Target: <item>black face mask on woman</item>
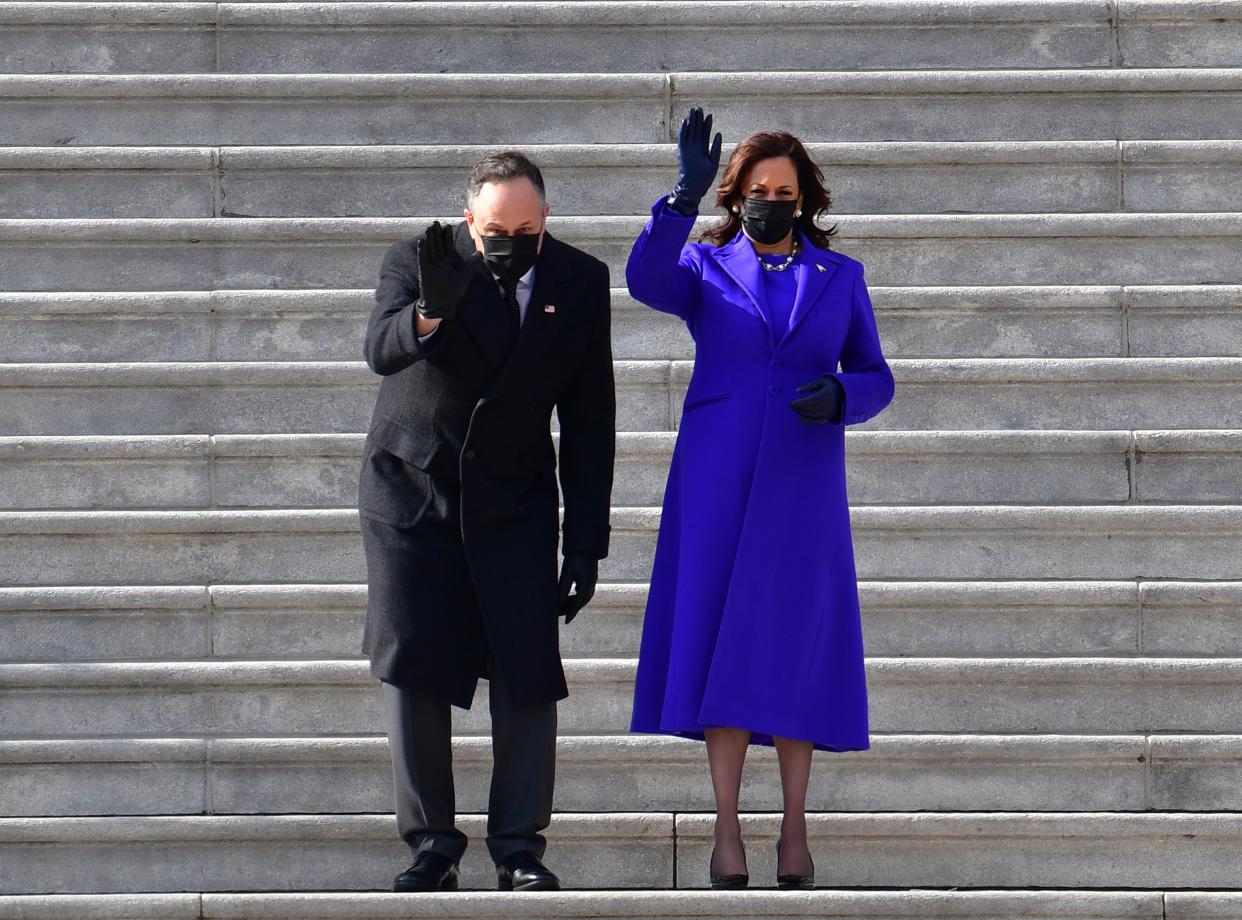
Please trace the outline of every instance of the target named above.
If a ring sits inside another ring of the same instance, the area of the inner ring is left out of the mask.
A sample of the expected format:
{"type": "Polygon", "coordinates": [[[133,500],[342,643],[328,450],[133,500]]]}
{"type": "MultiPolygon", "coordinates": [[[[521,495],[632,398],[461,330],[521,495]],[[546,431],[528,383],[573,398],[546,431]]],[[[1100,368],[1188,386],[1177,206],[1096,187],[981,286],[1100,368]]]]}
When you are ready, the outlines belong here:
{"type": "Polygon", "coordinates": [[[536,262],[540,234],[529,234],[482,236],[484,261],[490,270],[495,274],[507,285],[518,281],[536,262]]]}
{"type": "Polygon", "coordinates": [[[794,200],[773,200],[744,198],[741,215],[742,223],[748,236],[753,240],[762,244],[775,244],[784,239],[793,229],[795,221],[794,213],[798,203],[794,200]]]}

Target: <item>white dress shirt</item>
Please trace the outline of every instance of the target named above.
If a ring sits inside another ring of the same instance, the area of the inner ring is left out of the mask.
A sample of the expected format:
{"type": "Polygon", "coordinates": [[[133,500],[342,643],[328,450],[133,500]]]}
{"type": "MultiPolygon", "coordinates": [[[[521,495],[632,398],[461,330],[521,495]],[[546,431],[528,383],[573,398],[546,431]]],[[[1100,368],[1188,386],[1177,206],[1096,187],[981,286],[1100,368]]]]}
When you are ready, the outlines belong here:
{"type": "MultiPolygon", "coordinates": [[[[533,281],[535,269],[533,265],[524,275],[519,278],[517,289],[517,297],[520,314],[520,322],[524,322],[526,317],[533,289],[533,281]]],[[[438,324],[436,329],[426,335],[418,337],[419,344],[425,344],[440,329],[438,324]]],[[[499,276],[492,274],[503,296],[503,289],[500,285],[499,276]]]]}

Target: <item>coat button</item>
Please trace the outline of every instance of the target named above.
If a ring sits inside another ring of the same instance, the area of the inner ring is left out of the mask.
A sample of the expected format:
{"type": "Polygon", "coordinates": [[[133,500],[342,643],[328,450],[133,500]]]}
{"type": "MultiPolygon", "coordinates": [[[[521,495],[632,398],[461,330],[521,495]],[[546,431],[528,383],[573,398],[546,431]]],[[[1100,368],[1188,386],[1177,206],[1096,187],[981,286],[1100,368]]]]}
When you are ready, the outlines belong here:
{"type": "Polygon", "coordinates": [[[780,391],[781,388],[777,385],[773,384],[769,386],[768,390],[771,395],[777,395],[780,391]]]}
{"type": "Polygon", "coordinates": [[[781,368],[782,364],[781,360],[777,359],[772,359],[770,362],[770,367],[775,369],[776,368],[781,368]]]}
{"type": "Polygon", "coordinates": [[[468,449],[464,455],[466,459],[471,460],[475,459],[477,453],[472,449],[468,449]]]}

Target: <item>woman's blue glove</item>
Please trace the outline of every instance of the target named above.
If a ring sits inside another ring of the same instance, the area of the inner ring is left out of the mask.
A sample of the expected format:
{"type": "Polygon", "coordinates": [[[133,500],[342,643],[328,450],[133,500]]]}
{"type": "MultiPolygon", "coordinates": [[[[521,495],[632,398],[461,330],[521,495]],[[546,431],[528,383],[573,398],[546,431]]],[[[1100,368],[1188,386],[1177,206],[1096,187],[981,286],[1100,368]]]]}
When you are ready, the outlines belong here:
{"type": "Polygon", "coordinates": [[[699,202],[713,185],[720,163],[722,137],[720,133],[716,134],[709,147],[708,143],[711,133],[712,115],[704,116],[703,109],[692,107],[681,125],[679,136],[679,161],[680,177],[672,195],[670,206],[687,217],[697,215],[699,202]]]}
{"type": "Polygon", "coordinates": [[[827,374],[797,388],[796,392],[809,394],[789,403],[789,407],[801,415],[805,422],[819,424],[840,422],[844,407],[845,394],[843,385],[833,376],[827,374]]]}

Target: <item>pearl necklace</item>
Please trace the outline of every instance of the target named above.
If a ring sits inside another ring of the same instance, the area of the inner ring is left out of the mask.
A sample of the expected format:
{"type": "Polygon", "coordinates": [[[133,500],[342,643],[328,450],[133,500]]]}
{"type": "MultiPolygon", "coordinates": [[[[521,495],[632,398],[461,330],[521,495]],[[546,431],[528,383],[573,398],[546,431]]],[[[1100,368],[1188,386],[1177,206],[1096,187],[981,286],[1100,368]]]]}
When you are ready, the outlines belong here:
{"type": "Polygon", "coordinates": [[[766,271],[777,272],[783,272],[792,264],[798,252],[798,247],[795,245],[792,251],[783,263],[774,265],[765,261],[760,254],[756,252],[756,256],[762,266],[766,271]]]}

